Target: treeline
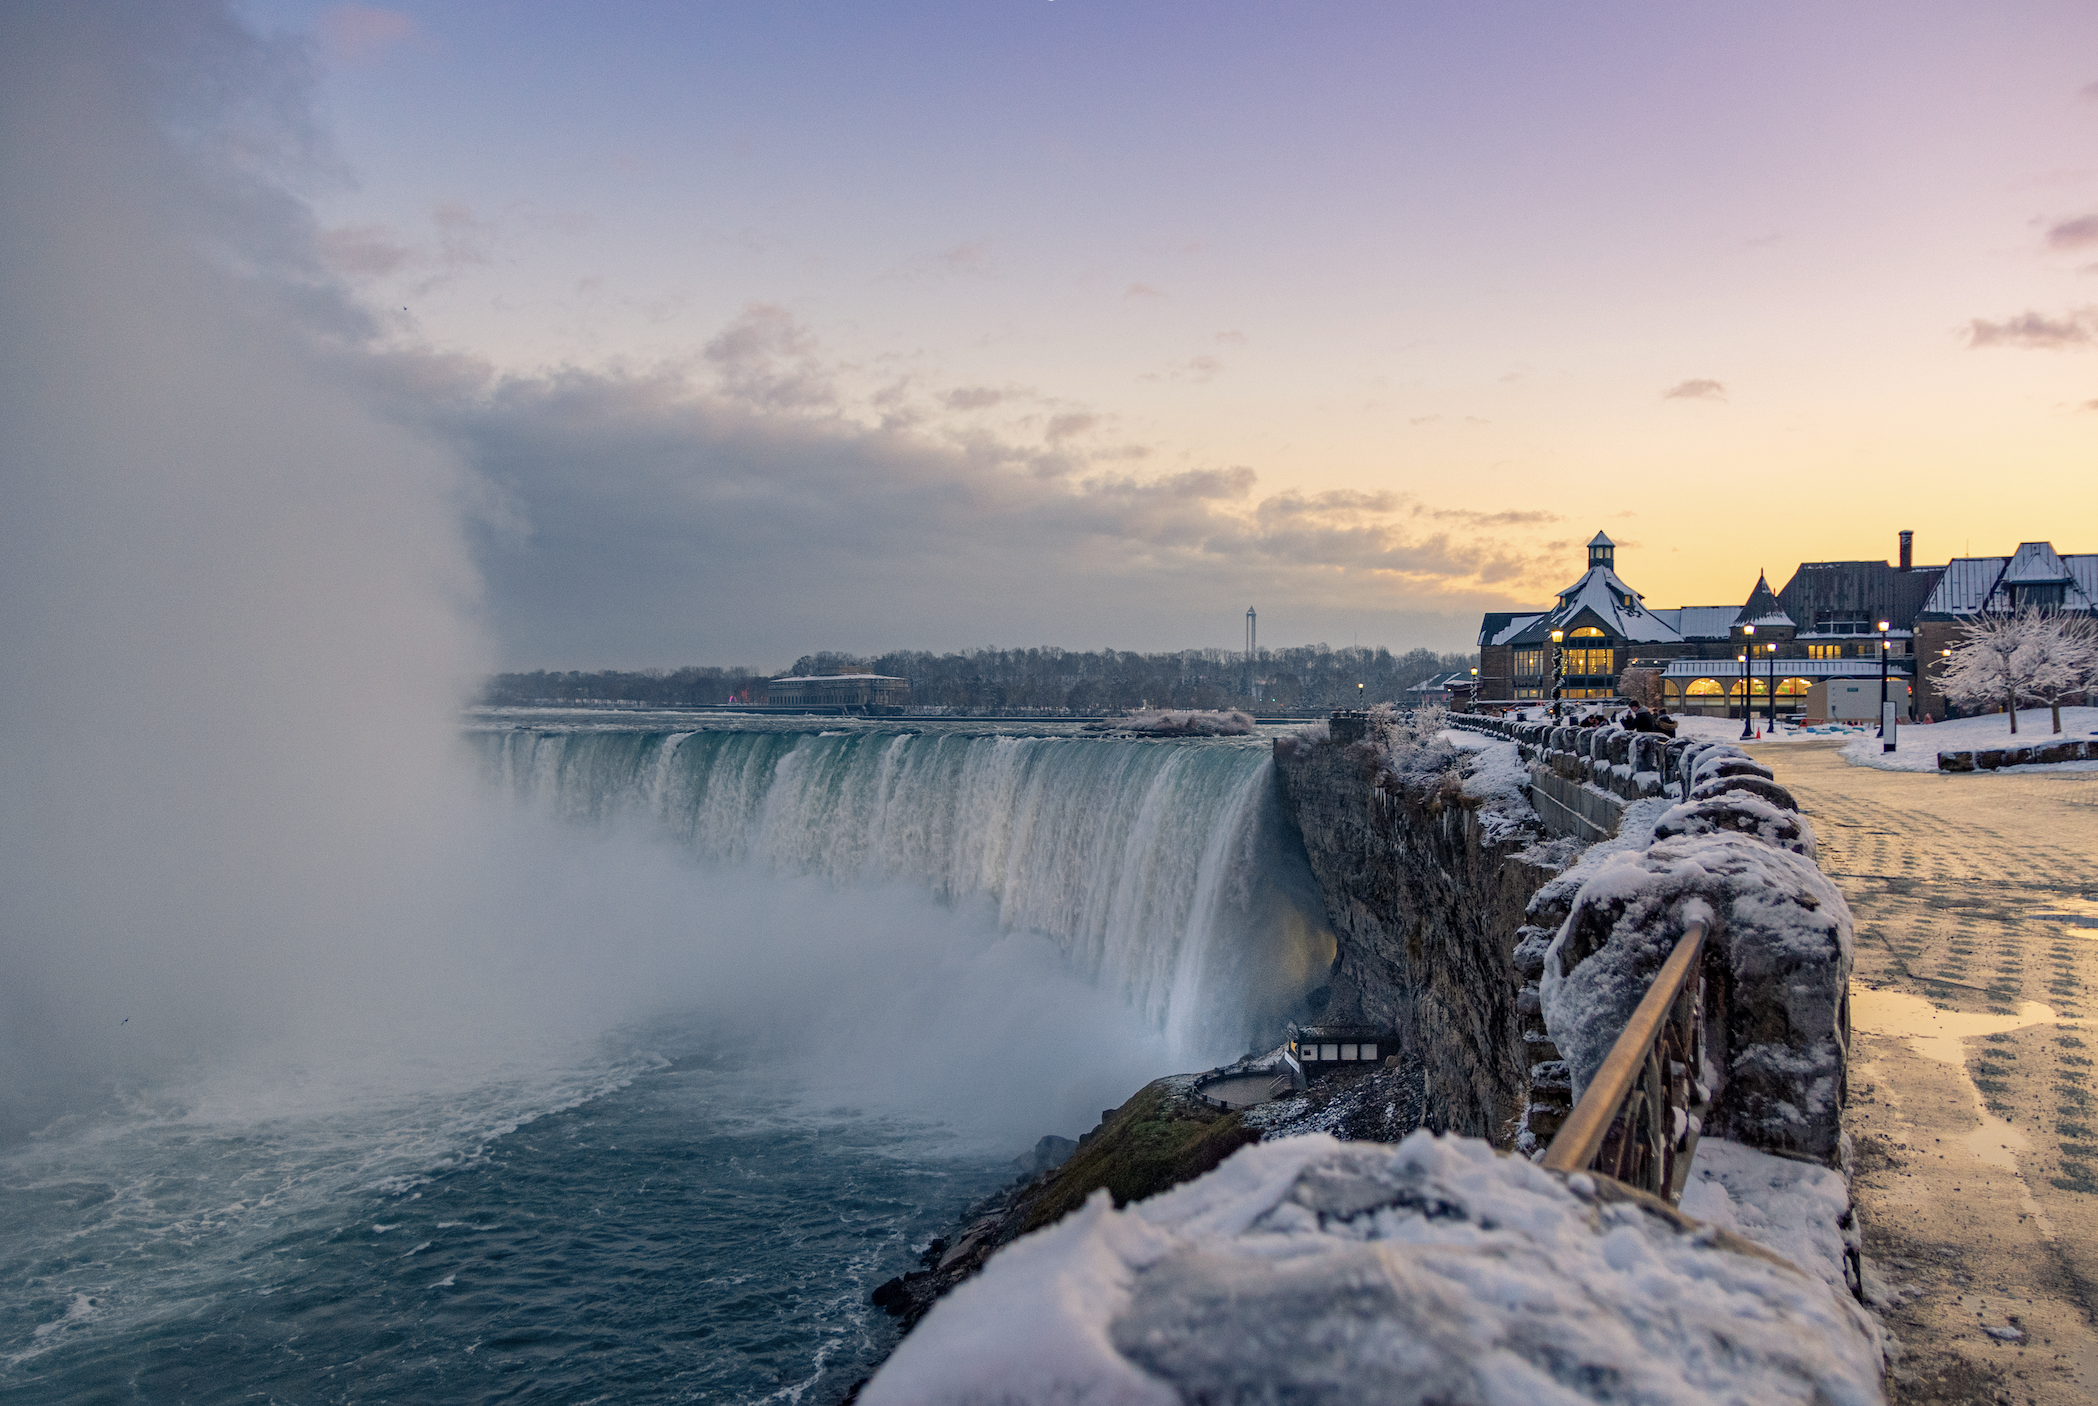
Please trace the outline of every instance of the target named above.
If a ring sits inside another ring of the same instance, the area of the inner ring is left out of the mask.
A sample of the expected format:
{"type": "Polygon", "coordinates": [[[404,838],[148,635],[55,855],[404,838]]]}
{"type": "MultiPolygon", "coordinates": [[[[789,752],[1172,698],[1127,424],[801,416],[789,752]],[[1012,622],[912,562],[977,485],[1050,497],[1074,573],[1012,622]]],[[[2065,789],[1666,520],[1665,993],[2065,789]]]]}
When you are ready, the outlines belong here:
{"type": "MultiPolygon", "coordinates": [[[[901,652],[869,657],[826,652],[801,657],[784,674],[876,673],[908,679],[912,705],[969,713],[1024,711],[1095,713],[1150,707],[1303,711],[1407,699],[1406,690],[1426,679],[1474,667],[1478,655],[1415,649],[1399,655],[1382,648],[1334,648],[1323,644],[1260,652],[1250,663],[1241,652],[1211,649],[1152,654],[1107,650],[1083,653],[1056,648],[990,649],[944,654],[901,652]]],[[[673,670],[513,673],[491,679],[484,701],[496,705],[584,702],[672,706],[762,700],[770,673],[748,668],[691,667],[673,670]]]]}

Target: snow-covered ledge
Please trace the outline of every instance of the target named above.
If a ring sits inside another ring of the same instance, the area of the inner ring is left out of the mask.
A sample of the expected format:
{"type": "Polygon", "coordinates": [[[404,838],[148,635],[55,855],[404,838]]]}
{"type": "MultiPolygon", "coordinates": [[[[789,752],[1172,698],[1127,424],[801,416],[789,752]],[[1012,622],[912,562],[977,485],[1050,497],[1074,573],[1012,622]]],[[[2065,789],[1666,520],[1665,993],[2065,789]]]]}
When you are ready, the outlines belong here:
{"type": "MultiPolygon", "coordinates": [[[[1722,1227],[1689,1219],[1654,1199],[1584,1174],[1563,1177],[1476,1140],[1417,1132],[1400,1144],[1344,1143],[1316,1134],[1246,1147],[1205,1177],[1117,1212],[1103,1191],[1070,1217],[1007,1248],[936,1308],[860,1395],[863,1406],[981,1403],[1179,1403],[1194,1401],[1470,1402],[1498,1406],[1591,1401],[1813,1403],[1864,1406],[1881,1401],[1878,1328],[1826,1274],[1803,1268],[1722,1227]]],[[[1738,1223],[1814,1216],[1817,1168],[1798,1166],[1810,1184],[1780,1176],[1785,1198],[1762,1209],[1753,1199],[1768,1170],[1752,1160],[1699,1187],[1701,1200],[1738,1223]]]]}

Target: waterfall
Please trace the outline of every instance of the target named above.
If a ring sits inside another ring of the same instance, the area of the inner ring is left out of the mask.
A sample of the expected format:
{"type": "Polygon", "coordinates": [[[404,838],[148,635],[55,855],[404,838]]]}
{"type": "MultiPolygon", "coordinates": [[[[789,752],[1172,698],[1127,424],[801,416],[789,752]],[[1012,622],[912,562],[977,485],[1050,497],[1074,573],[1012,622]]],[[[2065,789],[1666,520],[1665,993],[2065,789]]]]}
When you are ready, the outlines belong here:
{"type": "Polygon", "coordinates": [[[1000,929],[1045,934],[1086,977],[1127,1001],[1167,1037],[1176,1057],[1207,1063],[1279,1039],[1281,1025],[1323,979],[1335,947],[1302,848],[1281,813],[1265,742],[1143,740],[869,728],[819,733],[754,727],[689,730],[532,727],[484,728],[470,734],[493,781],[520,801],[581,824],[643,823],[664,828],[704,861],[823,876],[842,886],[918,885],[944,904],[987,903],[1000,929]]]}

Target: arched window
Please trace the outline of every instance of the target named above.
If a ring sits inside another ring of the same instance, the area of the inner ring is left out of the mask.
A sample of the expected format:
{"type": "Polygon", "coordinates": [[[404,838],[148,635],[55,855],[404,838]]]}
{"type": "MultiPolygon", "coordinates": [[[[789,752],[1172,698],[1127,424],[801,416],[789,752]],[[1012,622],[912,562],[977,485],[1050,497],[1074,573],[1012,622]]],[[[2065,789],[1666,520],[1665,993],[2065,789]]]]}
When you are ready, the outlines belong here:
{"type": "Polygon", "coordinates": [[[1582,627],[1571,632],[1571,637],[1576,639],[1585,638],[1602,638],[1605,632],[1595,627],[1582,627]]]}
{"type": "Polygon", "coordinates": [[[1787,678],[1780,681],[1778,692],[1780,698],[1805,696],[1811,689],[1812,681],[1804,678],[1787,678]]]}
{"type": "MultiPolygon", "coordinates": [[[[1756,677],[1752,684],[1752,697],[1768,697],[1769,686],[1766,678],[1756,677]]],[[[1739,698],[1744,694],[1744,681],[1738,677],[1730,681],[1727,691],[1730,697],[1739,698]]]]}
{"type": "Polygon", "coordinates": [[[1688,696],[1697,697],[1720,697],[1724,691],[1721,685],[1715,680],[1707,678],[1691,681],[1686,690],[1688,696]]]}

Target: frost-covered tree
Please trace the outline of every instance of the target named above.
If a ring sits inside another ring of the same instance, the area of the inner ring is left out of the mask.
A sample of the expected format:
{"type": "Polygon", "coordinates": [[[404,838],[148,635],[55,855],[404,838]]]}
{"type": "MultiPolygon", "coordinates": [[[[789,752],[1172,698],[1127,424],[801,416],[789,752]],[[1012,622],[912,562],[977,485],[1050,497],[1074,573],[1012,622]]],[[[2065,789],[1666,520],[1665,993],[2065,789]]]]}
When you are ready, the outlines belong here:
{"type": "Polygon", "coordinates": [[[2050,708],[2053,733],[2062,733],[2061,706],[2064,698],[2091,692],[2098,684],[2098,622],[2087,616],[2052,614],[2039,617],[2030,631],[2026,647],[2032,676],[2022,696],[2050,708]]]}
{"type": "Polygon", "coordinates": [[[1939,686],[1947,697],[1964,706],[2001,702],[2008,716],[2012,735],[2017,731],[2016,703],[2032,682],[2031,636],[2041,617],[2037,611],[2029,609],[2013,615],[1981,615],[1967,620],[1962,642],[1953,648],[1939,686]]]}
{"type": "Polygon", "coordinates": [[[2017,732],[2017,704],[2022,701],[2051,705],[2055,732],[2061,731],[2059,707],[2063,697],[2090,689],[2098,672],[2098,635],[2090,619],[2027,608],[2012,615],[1976,616],[1966,622],[1963,642],[1953,649],[1940,685],[1945,695],[1961,705],[2000,703],[2008,715],[2011,734],[2017,732]]]}

